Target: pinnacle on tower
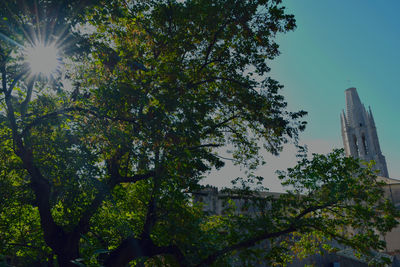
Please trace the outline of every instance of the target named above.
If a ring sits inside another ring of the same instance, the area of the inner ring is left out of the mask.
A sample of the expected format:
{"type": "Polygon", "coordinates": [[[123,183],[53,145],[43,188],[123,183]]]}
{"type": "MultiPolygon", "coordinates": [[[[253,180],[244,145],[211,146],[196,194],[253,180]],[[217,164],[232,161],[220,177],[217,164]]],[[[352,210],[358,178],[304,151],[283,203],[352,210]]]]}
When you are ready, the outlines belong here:
{"type": "Polygon", "coordinates": [[[349,88],[345,90],[346,104],[346,112],[342,110],[341,117],[341,121],[342,135],[344,147],[347,156],[351,156],[362,159],[366,161],[374,160],[376,162],[375,169],[380,170],[380,176],[389,177],[385,158],[381,152],[376,128],[371,109],[367,112],[363,104],[362,104],[355,88],[349,88]]]}

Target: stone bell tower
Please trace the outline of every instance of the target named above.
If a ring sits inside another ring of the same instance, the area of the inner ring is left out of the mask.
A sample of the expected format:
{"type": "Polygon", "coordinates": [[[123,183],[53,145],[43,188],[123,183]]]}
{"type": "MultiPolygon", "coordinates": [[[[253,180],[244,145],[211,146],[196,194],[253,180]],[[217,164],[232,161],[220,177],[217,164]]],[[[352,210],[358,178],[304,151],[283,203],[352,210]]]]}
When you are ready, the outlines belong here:
{"type": "Polygon", "coordinates": [[[363,104],[362,104],[355,88],[350,88],[345,90],[346,106],[346,112],[342,110],[341,117],[341,121],[342,135],[344,147],[347,156],[351,156],[359,158],[366,161],[374,160],[376,162],[375,169],[380,170],[380,176],[389,177],[385,158],[381,152],[374,119],[370,107],[367,112],[363,104]]]}

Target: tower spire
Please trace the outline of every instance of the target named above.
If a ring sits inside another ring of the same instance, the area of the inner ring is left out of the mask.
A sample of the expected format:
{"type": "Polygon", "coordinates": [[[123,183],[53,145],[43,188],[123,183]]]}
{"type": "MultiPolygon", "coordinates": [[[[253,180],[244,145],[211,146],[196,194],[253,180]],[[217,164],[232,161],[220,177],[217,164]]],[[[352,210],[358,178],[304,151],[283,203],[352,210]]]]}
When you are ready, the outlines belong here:
{"type": "Polygon", "coordinates": [[[375,124],[371,109],[367,112],[358,95],[356,88],[352,87],[345,90],[346,106],[346,112],[342,111],[341,118],[342,137],[346,155],[356,157],[368,161],[373,160],[376,162],[375,169],[380,170],[380,176],[389,177],[385,158],[382,154],[380,147],[375,124]]]}

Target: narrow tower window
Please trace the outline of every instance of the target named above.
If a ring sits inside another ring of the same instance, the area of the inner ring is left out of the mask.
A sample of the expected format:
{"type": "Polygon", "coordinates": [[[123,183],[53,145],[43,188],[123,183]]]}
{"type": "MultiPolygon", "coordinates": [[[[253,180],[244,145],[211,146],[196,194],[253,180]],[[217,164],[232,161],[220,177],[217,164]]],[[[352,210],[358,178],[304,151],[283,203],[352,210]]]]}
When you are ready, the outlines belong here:
{"type": "Polygon", "coordinates": [[[366,141],[365,135],[363,133],[362,136],[362,142],[364,150],[366,155],[368,155],[368,145],[366,141]]]}
{"type": "Polygon", "coordinates": [[[355,135],[353,135],[353,138],[355,150],[355,154],[358,158],[359,154],[358,143],[357,139],[355,135]]]}

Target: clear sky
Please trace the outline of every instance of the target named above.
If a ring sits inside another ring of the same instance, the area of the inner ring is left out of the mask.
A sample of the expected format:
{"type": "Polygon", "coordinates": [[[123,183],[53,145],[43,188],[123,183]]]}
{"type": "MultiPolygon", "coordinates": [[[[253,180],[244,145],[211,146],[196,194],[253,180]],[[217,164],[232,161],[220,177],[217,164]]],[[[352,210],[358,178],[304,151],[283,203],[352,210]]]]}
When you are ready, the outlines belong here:
{"type": "MultiPolygon", "coordinates": [[[[341,148],[342,143],[339,114],[345,106],[344,90],[350,87],[356,87],[361,100],[366,107],[371,106],[377,128],[381,149],[386,159],[390,177],[400,178],[400,90],[400,18],[398,14],[400,7],[400,1],[396,0],[377,1],[373,0],[338,0],[332,1],[310,0],[287,0],[282,3],[287,7],[287,12],[295,15],[297,22],[297,30],[278,36],[278,42],[282,54],[270,63],[272,77],[281,82],[285,87],[282,93],[286,98],[289,110],[295,111],[301,109],[308,111],[308,127],[301,137],[301,143],[308,144],[310,152],[327,153],[334,147],[341,148]]],[[[290,145],[276,158],[266,155],[267,163],[258,172],[266,178],[265,184],[273,191],[282,191],[274,171],[278,169],[285,169],[295,164],[294,149],[290,145]]],[[[227,167],[217,173],[212,173],[210,178],[205,182],[220,186],[228,186],[230,179],[239,176],[239,170],[227,162],[227,167]]]]}

